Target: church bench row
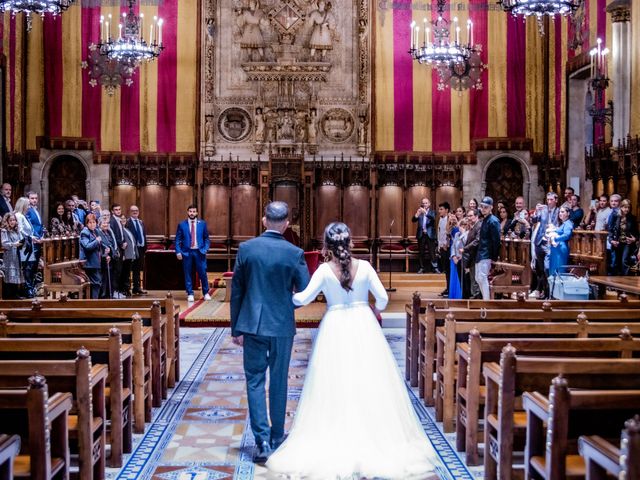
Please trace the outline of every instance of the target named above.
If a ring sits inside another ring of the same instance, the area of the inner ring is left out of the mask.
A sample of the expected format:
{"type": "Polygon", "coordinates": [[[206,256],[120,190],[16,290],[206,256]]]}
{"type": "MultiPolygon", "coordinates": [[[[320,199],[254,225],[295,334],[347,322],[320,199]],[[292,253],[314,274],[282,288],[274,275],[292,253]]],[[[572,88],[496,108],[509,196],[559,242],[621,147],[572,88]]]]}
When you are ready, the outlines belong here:
{"type": "MultiPolygon", "coordinates": [[[[548,396],[538,392],[525,392],[523,396],[523,407],[526,412],[527,422],[526,431],[525,466],[526,478],[546,480],[563,480],[567,478],[584,478],[587,474],[587,464],[584,457],[579,454],[578,443],[580,435],[590,435],[595,433],[606,438],[615,438],[619,433],[626,420],[637,414],[640,407],[640,390],[576,390],[564,377],[560,376],[553,379],[548,396]]],[[[626,479],[639,478],[640,472],[634,464],[639,459],[618,455],[617,478],[626,479]],[[629,473],[630,466],[636,470],[629,473]]]]}
{"type": "Polygon", "coordinates": [[[419,316],[417,342],[410,353],[416,366],[411,368],[410,374],[412,381],[415,374],[416,379],[412,383],[412,387],[417,385],[428,407],[434,404],[434,385],[433,381],[435,370],[436,346],[436,327],[443,326],[446,315],[453,313],[457,321],[467,321],[481,324],[489,322],[501,323],[510,322],[547,322],[552,323],[577,321],[584,325],[589,321],[618,323],[623,322],[631,324],[640,320],[638,310],[626,310],[622,309],[614,310],[587,310],[588,315],[581,310],[569,310],[545,311],[525,309],[519,310],[486,310],[452,309],[440,310],[429,306],[425,314],[419,316]]]}
{"type": "Polygon", "coordinates": [[[0,480],[13,480],[13,463],[20,451],[21,443],[20,437],[17,435],[12,435],[0,434],[0,480]]]}
{"type": "Polygon", "coordinates": [[[166,319],[161,316],[159,304],[155,301],[150,309],[102,308],[45,308],[40,310],[20,309],[12,309],[2,312],[11,322],[54,323],[72,323],[76,322],[89,323],[111,323],[130,322],[133,315],[141,315],[143,325],[152,327],[151,356],[152,398],[154,407],[161,406],[162,399],[167,397],[168,382],[167,377],[167,332],[171,328],[167,328],[166,319]]]}
{"type": "MultiPolygon", "coordinates": [[[[503,338],[483,338],[479,330],[472,326],[467,342],[458,342],[456,350],[458,362],[455,387],[451,378],[452,372],[445,372],[440,382],[447,383],[457,401],[454,408],[452,401],[446,397],[442,400],[446,407],[443,411],[448,415],[455,408],[456,419],[455,429],[456,433],[456,447],[458,451],[464,451],[467,465],[476,465],[479,461],[478,443],[479,439],[481,408],[485,399],[485,388],[482,375],[482,365],[487,362],[498,362],[503,348],[509,344],[524,355],[531,356],[600,356],[627,358],[640,350],[640,340],[631,339],[629,329],[623,328],[619,338],[533,338],[524,336],[519,325],[507,325],[498,332],[510,336],[503,338]]],[[[547,333],[549,337],[581,334],[583,332],[574,325],[553,324],[547,333]]],[[[606,323],[595,329],[589,335],[615,334],[618,332],[606,323]]],[[[635,332],[640,335],[640,324],[635,332]]],[[[487,329],[487,335],[495,332],[487,329]]]]}
{"type": "Polygon", "coordinates": [[[15,457],[13,464],[13,478],[29,478],[33,480],[49,480],[55,478],[69,480],[70,458],[68,436],[68,416],[72,406],[72,395],[68,393],[56,393],[49,396],[45,378],[39,375],[34,375],[27,380],[28,388],[5,390],[0,390],[0,422],[4,433],[20,435],[21,441],[21,454],[15,457]]]}
{"type": "Polygon", "coordinates": [[[19,337],[41,338],[46,337],[103,337],[108,336],[111,328],[117,328],[123,336],[123,342],[133,345],[133,357],[132,368],[134,433],[144,433],[145,422],[150,422],[152,418],[152,383],[160,379],[152,380],[151,349],[152,327],[143,327],[140,315],[134,314],[129,323],[16,323],[8,322],[5,315],[0,314],[0,338],[19,337]]]}
{"type": "Polygon", "coordinates": [[[640,309],[640,301],[630,300],[625,295],[621,295],[618,300],[601,300],[582,302],[557,300],[549,301],[527,300],[524,294],[520,294],[516,300],[470,300],[422,299],[419,293],[415,292],[412,299],[412,303],[405,306],[406,318],[406,362],[405,366],[406,380],[411,382],[411,386],[417,386],[419,380],[418,375],[418,357],[421,346],[424,341],[420,336],[420,315],[426,313],[430,304],[435,309],[447,309],[451,308],[462,309],[516,309],[521,310],[526,309],[551,311],[562,309],[574,309],[578,308],[582,310],[595,309],[609,310],[614,309],[640,309]]]}
{"type": "Polygon", "coordinates": [[[28,377],[36,372],[46,378],[49,394],[70,392],[72,396],[72,406],[68,418],[68,428],[71,452],[71,468],[77,468],[78,478],[85,480],[105,479],[105,451],[106,429],[105,392],[108,370],[106,365],[98,364],[92,365],[89,350],[80,349],[75,360],[0,360],[0,389],[18,388],[26,386],[28,377]]]}
{"type": "Polygon", "coordinates": [[[109,467],[122,467],[123,453],[130,453],[132,448],[132,365],[133,349],[132,345],[123,344],[120,332],[116,329],[111,329],[107,338],[91,337],[79,337],[59,339],[45,338],[0,338],[0,359],[11,360],[71,359],[75,357],[78,350],[85,348],[90,351],[92,363],[106,363],[108,367],[107,387],[105,389],[105,400],[110,428],[107,441],[111,448],[109,460],[109,467]]]}
{"type": "MultiPolygon", "coordinates": [[[[436,350],[435,371],[436,377],[435,400],[436,419],[443,422],[443,430],[450,434],[454,429],[456,370],[456,342],[468,342],[472,330],[479,330],[484,336],[499,337],[503,336],[526,338],[532,341],[523,343],[528,354],[531,349],[539,348],[543,351],[565,348],[572,349],[577,353],[586,352],[605,352],[606,339],[600,339],[596,342],[582,342],[585,347],[579,347],[580,342],[573,344],[558,337],[576,337],[582,339],[587,337],[619,335],[620,329],[611,330],[607,328],[607,324],[587,324],[581,329],[577,323],[570,324],[570,330],[564,328],[566,324],[562,322],[551,324],[536,322],[486,323],[458,321],[450,312],[446,317],[444,326],[436,329],[436,350]],[[536,342],[534,338],[545,338],[549,339],[547,344],[536,342]],[[603,326],[608,330],[596,329],[589,329],[590,325],[603,326]]],[[[619,351],[621,358],[631,357],[635,352],[640,352],[640,342],[632,339],[628,329],[625,329],[628,341],[623,343],[616,339],[609,345],[615,345],[614,351],[619,351]]],[[[640,334],[640,323],[636,329],[640,334]]],[[[497,342],[501,342],[500,337],[497,342]]]]}
{"type": "Polygon", "coordinates": [[[586,480],[606,480],[610,474],[616,478],[625,478],[629,479],[640,478],[640,415],[636,415],[631,419],[627,420],[621,434],[619,447],[597,435],[583,436],[579,437],[579,450],[585,462],[586,480]]]}
{"type": "Polygon", "coordinates": [[[174,302],[172,294],[168,292],[165,298],[153,298],[147,297],[141,298],[119,299],[71,300],[65,294],[56,300],[0,300],[0,312],[10,309],[29,309],[33,310],[54,309],[83,309],[87,310],[98,309],[126,309],[133,310],[130,315],[137,312],[148,309],[158,302],[160,307],[160,313],[167,325],[166,336],[168,366],[166,374],[168,387],[173,388],[176,382],[180,380],[179,363],[180,352],[179,345],[180,332],[179,313],[179,306],[174,302]]]}
{"type": "Polygon", "coordinates": [[[546,396],[552,379],[561,373],[573,388],[607,390],[640,390],[640,359],[608,359],[545,357],[531,357],[516,355],[516,349],[508,345],[502,351],[500,363],[489,362],[482,365],[486,384],[486,397],[484,423],[484,435],[485,453],[484,458],[485,480],[510,480],[518,475],[520,467],[514,463],[514,452],[523,452],[527,431],[526,415],[522,408],[522,395],[526,392],[538,391],[546,396]]]}

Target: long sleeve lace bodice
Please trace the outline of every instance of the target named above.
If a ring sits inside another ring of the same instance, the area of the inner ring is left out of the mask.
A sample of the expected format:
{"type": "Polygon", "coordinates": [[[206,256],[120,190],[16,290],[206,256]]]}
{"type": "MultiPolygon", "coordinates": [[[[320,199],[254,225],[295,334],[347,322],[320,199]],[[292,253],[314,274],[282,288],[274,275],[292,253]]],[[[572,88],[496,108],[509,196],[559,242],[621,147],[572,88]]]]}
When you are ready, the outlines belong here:
{"type": "Polygon", "coordinates": [[[375,306],[379,310],[384,310],[388,302],[388,296],[373,267],[366,261],[358,259],[358,267],[354,277],[351,292],[343,289],[338,279],[328,264],[322,264],[313,275],[306,289],[293,295],[293,303],[298,306],[309,304],[322,291],[326,297],[328,307],[336,305],[348,305],[353,303],[369,302],[368,292],[371,291],[376,300],[375,306]]]}

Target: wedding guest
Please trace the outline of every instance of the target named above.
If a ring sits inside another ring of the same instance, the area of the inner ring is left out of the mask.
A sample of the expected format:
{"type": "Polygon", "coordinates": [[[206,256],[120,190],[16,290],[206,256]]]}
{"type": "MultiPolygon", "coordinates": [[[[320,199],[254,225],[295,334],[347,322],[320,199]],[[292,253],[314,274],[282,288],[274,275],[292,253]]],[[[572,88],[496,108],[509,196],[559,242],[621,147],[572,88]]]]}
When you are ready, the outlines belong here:
{"type": "Polygon", "coordinates": [[[536,207],[536,212],[532,219],[532,225],[540,224],[534,235],[532,233],[532,240],[535,250],[534,261],[537,284],[535,290],[531,293],[536,295],[540,299],[546,299],[549,295],[548,277],[549,249],[548,240],[546,233],[548,225],[552,225],[556,226],[558,222],[558,216],[559,210],[557,206],[558,195],[554,192],[547,192],[546,197],[547,205],[539,204],[536,207]]]}
{"type": "Polygon", "coordinates": [[[141,273],[144,268],[144,259],[146,251],[146,228],[143,221],[139,216],[140,214],[138,206],[132,205],[129,210],[130,217],[127,221],[126,227],[133,233],[136,241],[137,250],[137,254],[131,265],[132,275],[132,295],[144,295],[148,293],[141,287],[141,273]]]}
{"type": "Polygon", "coordinates": [[[615,215],[611,223],[612,227],[609,233],[609,240],[611,244],[613,275],[629,275],[629,269],[632,265],[632,257],[636,250],[636,243],[638,239],[638,226],[637,221],[634,215],[630,213],[631,208],[631,204],[628,199],[624,199],[620,204],[619,210],[615,215]]]}
{"type": "Polygon", "coordinates": [[[12,186],[8,183],[3,183],[0,189],[0,215],[4,216],[5,213],[13,212],[14,208],[11,204],[12,186]]]}
{"type": "Polygon", "coordinates": [[[445,274],[446,278],[446,288],[438,295],[444,297],[448,296],[449,291],[448,288],[450,275],[449,266],[450,261],[449,258],[450,236],[449,237],[450,230],[449,226],[450,206],[446,201],[439,204],[438,209],[439,218],[438,219],[437,236],[438,246],[439,270],[445,274]]]}
{"type": "Polygon", "coordinates": [[[94,214],[88,214],[85,219],[86,227],[81,231],[80,238],[80,259],[85,260],[84,269],[89,279],[91,285],[90,294],[92,299],[99,298],[102,281],[101,268],[101,237],[96,233],[97,221],[94,214]]]}
{"type": "MultiPolygon", "coordinates": [[[[464,298],[481,298],[481,293],[475,277],[476,254],[479,241],[479,234],[482,223],[480,218],[478,209],[468,209],[467,214],[467,219],[469,228],[463,248],[459,250],[463,256],[462,260],[465,268],[469,272],[465,272],[465,276],[470,280],[466,282],[469,286],[469,290],[468,295],[464,298]]],[[[462,294],[465,295],[464,289],[462,294]]]]}
{"type": "Polygon", "coordinates": [[[190,205],[187,209],[187,218],[178,225],[175,238],[175,248],[177,259],[182,260],[186,292],[187,292],[187,302],[194,302],[194,295],[192,277],[192,270],[194,266],[201,283],[203,296],[206,301],[210,300],[209,290],[209,286],[206,269],[206,254],[210,246],[210,242],[207,224],[204,220],[198,220],[198,210],[196,205],[190,205]]]}
{"type": "Polygon", "coordinates": [[[563,273],[567,269],[563,268],[569,264],[569,247],[568,243],[573,233],[574,225],[570,218],[570,208],[564,206],[559,208],[558,219],[558,226],[551,224],[548,225],[547,238],[548,236],[550,244],[549,265],[549,277],[553,276],[557,273],[563,273]]]}
{"type": "Polygon", "coordinates": [[[498,217],[500,224],[500,230],[502,236],[506,236],[510,229],[512,221],[509,217],[507,209],[503,206],[504,207],[498,207],[498,217]]]}
{"type": "Polygon", "coordinates": [[[133,261],[137,258],[137,250],[138,250],[135,237],[133,233],[127,226],[127,219],[123,216],[121,220],[126,241],[126,246],[122,252],[123,258],[121,280],[121,292],[125,297],[129,297],[132,295],[130,287],[132,282],[130,280],[133,261]]]}
{"type": "Polygon", "coordinates": [[[101,238],[100,266],[102,281],[100,292],[100,298],[124,298],[115,288],[115,271],[114,267],[116,260],[120,258],[121,253],[117,245],[117,241],[113,231],[110,227],[110,217],[104,215],[98,220],[99,226],[95,233],[101,238]]]}
{"type": "Polygon", "coordinates": [[[508,229],[508,231],[512,236],[523,239],[529,237],[531,229],[530,216],[525,204],[524,197],[520,196],[515,199],[515,212],[508,229]]]}
{"type": "Polygon", "coordinates": [[[1,245],[4,250],[3,257],[2,271],[4,275],[3,282],[3,299],[20,299],[21,287],[24,282],[24,277],[20,263],[20,249],[24,242],[23,236],[20,232],[17,219],[14,213],[9,212],[4,214],[0,227],[1,245]]]}
{"type": "Polygon", "coordinates": [[[462,252],[467,237],[469,224],[467,220],[463,218],[458,222],[457,231],[453,236],[450,257],[450,268],[449,299],[459,299],[463,298],[463,290],[465,289],[463,284],[464,270],[463,256],[462,252]]]}
{"type": "Polygon", "coordinates": [[[480,208],[483,218],[479,234],[479,242],[476,256],[475,277],[481,292],[483,300],[489,300],[490,296],[489,277],[492,261],[497,260],[500,247],[500,225],[498,219],[492,214],[493,204],[493,200],[490,196],[485,196],[480,204],[480,208]]]}
{"type": "Polygon", "coordinates": [[[575,194],[571,196],[570,203],[570,216],[569,218],[574,226],[580,225],[584,216],[584,210],[580,206],[580,196],[575,194]]]}
{"type": "Polygon", "coordinates": [[[420,205],[412,218],[412,222],[417,224],[416,237],[418,244],[418,250],[419,268],[418,273],[429,273],[436,269],[436,242],[435,215],[434,211],[430,209],[430,199],[423,198],[420,205]]]}
{"type": "Polygon", "coordinates": [[[466,207],[460,206],[458,207],[457,207],[454,213],[455,216],[458,221],[458,222],[465,218],[466,211],[465,208],[466,207]]]}
{"type": "Polygon", "coordinates": [[[478,201],[474,198],[473,198],[469,200],[467,207],[467,209],[478,209],[479,207],[478,201]]]}
{"type": "Polygon", "coordinates": [[[609,199],[608,195],[604,194],[598,198],[598,200],[591,206],[589,214],[580,226],[588,230],[603,231],[607,229],[607,223],[611,210],[609,207],[609,199]]]}
{"type": "Polygon", "coordinates": [[[35,247],[39,241],[34,232],[34,228],[27,215],[30,207],[29,200],[25,197],[21,197],[16,202],[14,213],[18,222],[18,228],[24,239],[24,244],[20,251],[20,258],[25,282],[25,297],[32,298],[36,297],[35,280],[35,274],[37,270],[38,262],[37,252],[35,247]]]}

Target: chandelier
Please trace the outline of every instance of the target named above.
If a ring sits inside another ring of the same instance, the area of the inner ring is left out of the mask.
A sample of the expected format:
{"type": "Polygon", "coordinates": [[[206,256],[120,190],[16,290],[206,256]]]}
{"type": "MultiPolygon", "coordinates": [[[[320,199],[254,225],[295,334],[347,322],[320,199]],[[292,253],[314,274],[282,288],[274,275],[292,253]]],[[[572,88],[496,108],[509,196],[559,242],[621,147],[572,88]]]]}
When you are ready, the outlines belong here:
{"type": "Polygon", "coordinates": [[[524,16],[535,15],[540,19],[544,15],[554,16],[558,14],[563,15],[567,15],[579,8],[583,0],[497,0],[504,11],[512,13],[514,15],[520,15],[524,16]]]}
{"type": "Polygon", "coordinates": [[[460,44],[460,30],[457,17],[453,18],[454,41],[450,37],[450,22],[443,17],[445,5],[445,0],[437,0],[437,8],[438,16],[437,20],[429,22],[425,17],[423,33],[420,33],[420,28],[415,22],[411,22],[411,47],[409,52],[413,59],[436,67],[450,66],[456,63],[461,63],[470,57],[473,40],[472,20],[467,21],[467,45],[460,44]],[[433,38],[431,34],[433,29],[433,38]]]}
{"type": "Polygon", "coordinates": [[[162,36],[162,30],[163,20],[155,16],[149,25],[149,35],[146,41],[144,37],[144,14],[135,15],[133,6],[136,0],[128,0],[128,13],[121,14],[121,20],[117,25],[118,33],[116,38],[113,33],[115,27],[111,14],[106,17],[100,16],[100,40],[98,44],[98,49],[101,54],[114,61],[134,69],[144,61],[151,61],[158,57],[163,49],[162,36]]]}
{"type": "Polygon", "coordinates": [[[31,31],[31,14],[34,13],[44,16],[44,14],[49,13],[55,16],[68,9],[76,0],[4,0],[0,2],[0,12],[10,12],[14,15],[21,12],[25,13],[27,21],[27,31],[31,31]]]}

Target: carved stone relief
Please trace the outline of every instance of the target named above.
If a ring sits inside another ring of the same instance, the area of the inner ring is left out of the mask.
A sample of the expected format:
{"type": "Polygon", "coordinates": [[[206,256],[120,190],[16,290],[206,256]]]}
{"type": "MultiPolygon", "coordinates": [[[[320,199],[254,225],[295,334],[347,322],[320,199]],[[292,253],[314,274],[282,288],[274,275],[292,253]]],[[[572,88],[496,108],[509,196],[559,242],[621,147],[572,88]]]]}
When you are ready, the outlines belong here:
{"type": "Polygon", "coordinates": [[[276,151],[291,152],[292,145],[307,155],[322,154],[368,155],[370,145],[370,134],[367,121],[370,116],[370,2],[366,0],[203,0],[202,5],[202,83],[201,156],[231,153],[241,159],[249,159],[252,155],[276,151]],[[210,132],[214,117],[217,121],[214,135],[210,132]]]}

